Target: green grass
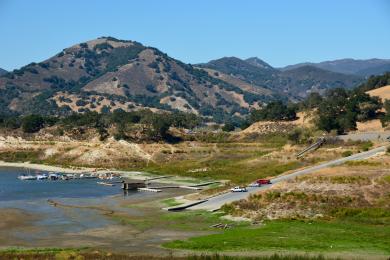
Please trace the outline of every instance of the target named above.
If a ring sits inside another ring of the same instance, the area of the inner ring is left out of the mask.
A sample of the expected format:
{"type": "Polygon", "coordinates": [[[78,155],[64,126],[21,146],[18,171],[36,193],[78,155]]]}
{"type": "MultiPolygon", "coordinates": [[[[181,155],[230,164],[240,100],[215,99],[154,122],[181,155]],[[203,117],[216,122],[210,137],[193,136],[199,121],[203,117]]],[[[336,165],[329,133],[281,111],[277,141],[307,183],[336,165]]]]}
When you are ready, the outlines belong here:
{"type": "Polygon", "coordinates": [[[280,163],[274,160],[263,160],[255,162],[250,162],[258,157],[243,156],[239,154],[234,155],[221,155],[210,158],[206,160],[185,160],[172,163],[166,163],[157,165],[153,165],[146,168],[143,170],[157,174],[172,174],[182,176],[192,177],[204,179],[223,180],[229,180],[234,184],[246,184],[260,178],[264,178],[278,175],[290,170],[296,169],[302,165],[298,162],[280,163]],[[203,168],[207,167],[209,171],[194,173],[188,171],[192,169],[203,168]]]}
{"type": "Polygon", "coordinates": [[[80,251],[76,249],[46,248],[48,249],[17,249],[12,248],[0,251],[0,259],[9,260],[19,259],[30,260],[46,260],[50,259],[63,260],[100,260],[98,259],[107,260],[107,259],[114,260],[122,260],[126,259],[131,260],[324,260],[325,258],[320,255],[316,256],[300,255],[281,255],[277,254],[254,257],[240,256],[226,256],[218,254],[212,254],[206,255],[206,254],[182,256],[171,256],[139,255],[107,252],[94,250],[84,250],[80,251]]]}
{"type": "Polygon", "coordinates": [[[215,252],[228,250],[235,251],[258,251],[265,250],[276,251],[281,250],[315,252],[360,252],[385,254],[390,253],[390,225],[366,225],[350,222],[336,221],[332,222],[318,221],[311,222],[303,221],[288,221],[278,220],[267,222],[264,226],[257,228],[237,228],[225,231],[223,233],[191,238],[185,241],[175,241],[167,243],[163,246],[169,248],[199,250],[211,251],[215,252]]]}
{"type": "Polygon", "coordinates": [[[178,206],[179,205],[184,204],[175,200],[177,199],[171,198],[163,200],[160,202],[162,203],[168,207],[178,206]]]}
{"type": "Polygon", "coordinates": [[[120,216],[116,215],[112,216],[113,220],[117,221],[123,225],[131,225],[136,228],[143,231],[153,228],[162,228],[170,230],[189,231],[215,231],[216,229],[210,227],[211,225],[219,223],[229,224],[233,224],[239,226],[246,226],[249,224],[246,222],[234,222],[227,220],[223,220],[219,218],[225,214],[223,213],[213,213],[205,211],[191,211],[173,212],[161,211],[158,218],[156,218],[156,213],[151,214],[147,214],[141,217],[127,216],[120,216]]]}

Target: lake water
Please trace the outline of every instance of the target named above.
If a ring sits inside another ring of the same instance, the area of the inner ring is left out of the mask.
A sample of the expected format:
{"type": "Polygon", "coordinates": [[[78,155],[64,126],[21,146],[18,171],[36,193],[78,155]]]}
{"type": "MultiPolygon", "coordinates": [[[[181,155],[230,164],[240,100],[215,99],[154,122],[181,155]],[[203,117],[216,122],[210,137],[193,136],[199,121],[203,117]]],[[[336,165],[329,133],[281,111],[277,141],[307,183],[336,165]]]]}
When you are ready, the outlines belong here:
{"type": "Polygon", "coordinates": [[[156,252],[164,251],[158,245],[167,239],[177,239],[189,236],[187,231],[180,234],[176,231],[163,232],[161,230],[157,232],[151,226],[149,231],[138,230],[136,226],[130,225],[123,225],[110,215],[112,211],[120,216],[127,215],[131,219],[135,219],[142,223],[144,216],[159,216],[162,210],[158,207],[147,208],[132,207],[133,203],[144,203],[152,205],[158,205],[158,201],[168,198],[191,193],[187,190],[171,189],[159,193],[147,192],[131,192],[124,195],[120,183],[115,187],[98,185],[96,179],[83,179],[63,181],[22,181],[17,178],[20,174],[27,173],[24,169],[0,167],[0,216],[4,217],[0,223],[0,247],[79,247],[86,246],[90,247],[113,248],[120,250],[135,252],[150,252],[152,244],[156,252]],[[55,207],[47,201],[52,200],[58,203],[55,207]]]}
{"type": "Polygon", "coordinates": [[[122,194],[122,192],[120,184],[112,187],[100,185],[97,184],[97,179],[76,179],[67,181],[63,180],[52,181],[46,180],[39,180],[22,181],[16,178],[21,174],[26,173],[26,169],[12,168],[0,168],[0,201],[28,200],[66,198],[80,198],[110,196],[108,195],[122,194]]]}

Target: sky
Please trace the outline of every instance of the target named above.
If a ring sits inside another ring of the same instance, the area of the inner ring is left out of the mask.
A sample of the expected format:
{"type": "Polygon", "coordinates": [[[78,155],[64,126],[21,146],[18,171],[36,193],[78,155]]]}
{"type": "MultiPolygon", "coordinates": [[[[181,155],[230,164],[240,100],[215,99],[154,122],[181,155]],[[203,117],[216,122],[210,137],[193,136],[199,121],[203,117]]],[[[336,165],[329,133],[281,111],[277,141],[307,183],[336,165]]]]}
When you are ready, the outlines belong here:
{"type": "Polygon", "coordinates": [[[242,58],[257,56],[275,67],[279,67],[302,62],[315,62],[345,58],[365,59],[372,58],[390,58],[390,0],[229,0],[87,0],[0,0],[0,68],[12,70],[33,62],[40,62],[75,44],[103,36],[111,36],[119,39],[134,40],[149,46],[155,47],[175,58],[187,63],[199,63],[227,56],[234,56],[242,58]]]}

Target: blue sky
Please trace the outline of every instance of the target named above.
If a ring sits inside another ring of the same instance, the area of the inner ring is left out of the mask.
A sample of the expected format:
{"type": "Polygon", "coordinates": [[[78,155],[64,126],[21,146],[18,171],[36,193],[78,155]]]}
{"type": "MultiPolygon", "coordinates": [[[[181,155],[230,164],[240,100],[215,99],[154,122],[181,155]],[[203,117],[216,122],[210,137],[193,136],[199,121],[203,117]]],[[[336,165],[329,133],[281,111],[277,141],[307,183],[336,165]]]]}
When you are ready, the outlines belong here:
{"type": "Polygon", "coordinates": [[[243,58],[257,56],[276,67],[307,61],[319,61],[343,58],[390,58],[390,1],[386,0],[256,0],[140,0],[136,1],[130,0],[66,0],[0,0],[0,67],[10,70],[18,68],[31,62],[39,62],[74,44],[103,36],[111,36],[121,39],[136,40],[146,45],[156,47],[173,57],[188,63],[198,63],[226,56],[235,56],[243,58]]]}

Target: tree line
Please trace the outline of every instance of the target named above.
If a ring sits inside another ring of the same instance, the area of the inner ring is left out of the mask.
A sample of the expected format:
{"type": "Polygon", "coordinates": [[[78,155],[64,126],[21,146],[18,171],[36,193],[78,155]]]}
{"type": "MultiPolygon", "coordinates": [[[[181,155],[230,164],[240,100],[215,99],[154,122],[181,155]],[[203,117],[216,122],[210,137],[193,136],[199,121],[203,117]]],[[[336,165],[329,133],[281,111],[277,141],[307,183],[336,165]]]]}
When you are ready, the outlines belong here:
{"type": "Polygon", "coordinates": [[[46,127],[57,126],[64,130],[82,127],[96,129],[99,134],[102,141],[109,136],[108,129],[112,127],[116,129],[114,136],[117,139],[126,139],[128,134],[127,129],[129,125],[138,124],[145,126],[146,133],[151,140],[159,140],[172,138],[168,131],[171,126],[173,127],[191,129],[199,125],[201,121],[199,117],[194,114],[179,112],[168,113],[164,112],[159,113],[146,110],[127,112],[121,109],[118,109],[112,112],[106,113],[89,112],[83,113],[74,113],[70,115],[61,117],[55,116],[47,116],[34,114],[23,116],[0,115],[0,127],[15,129],[20,129],[25,133],[35,133],[46,127]]]}
{"type": "Polygon", "coordinates": [[[274,101],[267,104],[260,109],[252,110],[246,122],[247,125],[260,121],[278,121],[282,120],[287,121],[296,119],[296,113],[299,111],[315,111],[316,116],[315,120],[315,124],[317,128],[328,132],[335,131],[340,135],[348,131],[356,129],[357,122],[362,122],[373,119],[381,119],[383,126],[387,125],[390,121],[390,101],[387,101],[383,104],[379,97],[370,96],[366,91],[388,85],[390,85],[390,73],[385,73],[384,75],[371,77],[363,84],[352,90],[348,90],[341,88],[336,88],[328,89],[323,95],[313,92],[304,100],[298,103],[287,103],[280,101],[274,101]],[[385,108],[385,112],[381,112],[381,108],[385,108]]]}

